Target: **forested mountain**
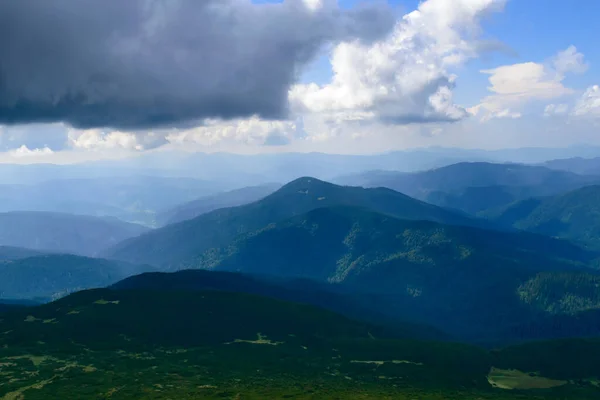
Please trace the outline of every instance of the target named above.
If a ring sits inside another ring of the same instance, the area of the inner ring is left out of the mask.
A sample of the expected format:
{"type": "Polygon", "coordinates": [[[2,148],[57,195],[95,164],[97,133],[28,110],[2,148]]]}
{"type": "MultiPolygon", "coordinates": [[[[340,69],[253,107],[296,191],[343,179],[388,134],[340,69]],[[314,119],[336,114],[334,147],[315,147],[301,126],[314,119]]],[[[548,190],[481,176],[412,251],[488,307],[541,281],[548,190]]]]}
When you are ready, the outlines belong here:
{"type": "Polygon", "coordinates": [[[149,267],[136,266],[120,262],[70,255],[61,255],[57,254],[37,256],[10,261],[0,262],[0,299],[30,299],[47,300],[67,294],[74,291],[107,286],[129,276],[151,270],[149,267]]]}
{"type": "Polygon", "coordinates": [[[530,197],[551,195],[593,184],[600,183],[600,177],[579,175],[571,172],[555,170],[540,166],[533,166],[517,164],[496,164],[480,162],[464,162],[432,170],[413,173],[406,173],[387,171],[377,171],[342,177],[336,180],[336,183],[356,185],[367,187],[387,187],[417,198],[440,206],[454,208],[474,214],[495,207],[499,207],[530,197]]]}
{"type": "Polygon", "coordinates": [[[381,304],[385,299],[353,292],[342,285],[334,285],[307,279],[277,277],[272,275],[252,275],[219,271],[197,270],[186,270],[170,273],[153,272],[132,276],[109,287],[114,290],[188,291],[220,291],[258,295],[298,303],[314,305],[346,316],[357,320],[366,321],[384,327],[396,337],[417,338],[424,340],[448,340],[452,337],[435,328],[421,324],[414,324],[400,319],[382,309],[381,304]]]}
{"type": "MultiPolygon", "coordinates": [[[[598,265],[598,253],[589,252],[564,241],[526,233],[510,233],[439,224],[434,222],[401,220],[385,215],[358,208],[346,207],[331,207],[318,209],[240,236],[230,245],[207,251],[189,262],[188,267],[202,268],[289,277],[299,277],[340,284],[359,292],[386,296],[386,303],[380,306],[405,318],[415,318],[456,335],[483,337],[531,319],[554,315],[538,304],[545,291],[535,291],[527,297],[520,297],[518,289],[541,273],[558,274],[567,271],[578,274],[597,274],[590,266],[598,265]]],[[[582,303],[593,301],[593,309],[600,304],[583,290],[573,293],[581,298],[582,305],[572,301],[570,313],[588,310],[582,303]]]]}
{"type": "Polygon", "coordinates": [[[250,203],[261,199],[275,191],[282,186],[278,184],[265,184],[265,185],[246,187],[203,197],[159,213],[156,218],[157,222],[161,226],[194,218],[198,216],[217,209],[238,206],[250,203]]]}
{"type": "Polygon", "coordinates": [[[194,219],[167,226],[123,242],[103,254],[106,258],[113,258],[136,263],[145,263],[162,266],[166,268],[176,268],[189,264],[191,260],[209,249],[226,245],[239,234],[254,231],[293,216],[302,214],[317,208],[335,205],[347,205],[364,207],[392,216],[414,220],[428,220],[458,225],[487,226],[492,224],[431,205],[386,188],[369,189],[339,186],[312,178],[301,178],[287,184],[277,191],[259,201],[238,207],[217,210],[200,216],[194,219]]]}
{"type": "Polygon", "coordinates": [[[565,238],[581,244],[595,250],[600,250],[600,186],[589,186],[566,193],[546,198],[533,198],[518,202],[498,210],[488,213],[488,217],[498,223],[520,229],[555,237],[565,238]]]}
{"type": "MultiPolygon", "coordinates": [[[[60,253],[68,253],[91,256],[108,247],[124,240],[145,233],[150,229],[140,225],[124,222],[114,218],[105,218],[59,213],[20,211],[16,212],[0,213],[0,245],[60,253]]],[[[6,246],[4,251],[0,251],[0,259],[3,253],[16,255],[19,250],[6,251],[6,246]]]]}

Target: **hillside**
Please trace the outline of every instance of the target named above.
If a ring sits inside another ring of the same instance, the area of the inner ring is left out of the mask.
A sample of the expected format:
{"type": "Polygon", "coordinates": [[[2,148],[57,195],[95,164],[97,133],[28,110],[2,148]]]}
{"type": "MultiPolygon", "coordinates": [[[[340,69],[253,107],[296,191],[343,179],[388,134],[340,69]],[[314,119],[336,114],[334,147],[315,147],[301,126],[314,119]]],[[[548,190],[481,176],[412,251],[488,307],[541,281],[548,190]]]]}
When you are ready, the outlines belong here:
{"type": "Polygon", "coordinates": [[[428,220],[450,224],[480,226],[489,226],[486,222],[478,220],[419,201],[392,190],[383,188],[371,189],[339,186],[312,178],[300,178],[284,186],[277,191],[259,201],[242,206],[217,210],[200,216],[194,219],[167,226],[126,241],[103,253],[104,257],[117,259],[140,264],[144,263],[161,266],[165,268],[178,268],[184,265],[189,265],[190,260],[212,248],[224,246],[240,234],[253,231],[288,218],[305,213],[316,208],[337,205],[347,205],[365,207],[392,216],[414,220],[428,220]]]}
{"type": "MultiPolygon", "coordinates": [[[[9,378],[0,388],[0,396],[7,398],[66,398],[91,399],[100,396],[118,399],[141,398],[243,398],[255,400],[269,398],[327,399],[424,399],[503,400],[514,399],[514,393],[496,386],[511,388],[501,375],[524,363],[518,355],[526,353],[538,354],[536,349],[524,348],[517,354],[509,349],[491,353],[479,348],[461,344],[406,340],[383,336],[376,326],[350,320],[336,314],[313,307],[245,294],[213,291],[91,290],[74,294],[53,303],[5,315],[0,325],[4,334],[0,336],[0,357],[3,361],[2,375],[9,378]]],[[[520,378],[530,390],[518,391],[521,399],[548,399],[573,398],[589,400],[598,397],[598,388],[592,385],[599,372],[597,366],[591,369],[583,368],[567,372],[571,381],[567,382],[565,372],[552,370],[552,378],[524,369],[520,378]]],[[[585,354],[592,346],[573,346],[572,358],[585,354]]],[[[545,357],[558,357],[564,355],[554,346],[548,345],[545,357]]]]}
{"type": "Polygon", "coordinates": [[[600,186],[588,186],[564,194],[542,199],[528,199],[511,205],[488,215],[491,219],[501,224],[524,230],[555,237],[565,238],[596,250],[600,250],[600,186]]]}
{"type": "Polygon", "coordinates": [[[185,270],[171,273],[145,273],[127,278],[109,287],[114,290],[190,291],[202,291],[211,290],[258,295],[276,299],[317,306],[357,320],[366,321],[383,326],[396,337],[417,338],[424,340],[449,340],[450,336],[429,326],[409,323],[395,318],[379,307],[383,299],[378,301],[376,296],[366,296],[346,290],[342,285],[332,285],[305,279],[289,279],[270,276],[262,276],[218,271],[196,270],[185,270]]]}
{"type": "Polygon", "coordinates": [[[146,227],[121,221],[115,218],[105,218],[59,213],[21,211],[0,213],[0,246],[8,246],[60,253],[68,253],[91,256],[110,246],[148,231],[146,227]]]}
{"type": "Polygon", "coordinates": [[[261,199],[272,193],[282,186],[278,184],[266,184],[264,185],[246,187],[199,198],[157,214],[156,219],[157,223],[162,226],[187,220],[220,208],[234,207],[250,203],[261,199]]]}
{"type": "Polygon", "coordinates": [[[33,299],[46,300],[78,290],[107,286],[129,276],[143,272],[148,271],[149,267],[141,267],[119,262],[69,255],[42,255],[10,261],[0,262],[0,299],[33,299]]]}
{"type": "Polygon", "coordinates": [[[474,214],[495,207],[503,206],[530,197],[551,195],[600,182],[600,177],[579,175],[571,172],[555,170],[541,166],[533,166],[517,164],[498,164],[479,162],[463,162],[436,169],[413,173],[407,173],[388,171],[376,171],[342,177],[334,181],[337,183],[370,187],[387,187],[439,206],[453,208],[474,214]]]}
{"type": "Polygon", "coordinates": [[[517,288],[540,272],[586,271],[595,273],[586,266],[596,263],[599,254],[585,251],[567,242],[531,234],[490,231],[466,227],[444,225],[432,222],[401,220],[359,208],[345,207],[319,208],[305,214],[238,237],[232,244],[206,252],[186,266],[191,267],[290,277],[299,277],[340,284],[357,291],[387,296],[380,306],[403,317],[417,319],[454,334],[474,337],[487,335],[491,332],[545,313],[523,301],[517,294],[517,288]]]}

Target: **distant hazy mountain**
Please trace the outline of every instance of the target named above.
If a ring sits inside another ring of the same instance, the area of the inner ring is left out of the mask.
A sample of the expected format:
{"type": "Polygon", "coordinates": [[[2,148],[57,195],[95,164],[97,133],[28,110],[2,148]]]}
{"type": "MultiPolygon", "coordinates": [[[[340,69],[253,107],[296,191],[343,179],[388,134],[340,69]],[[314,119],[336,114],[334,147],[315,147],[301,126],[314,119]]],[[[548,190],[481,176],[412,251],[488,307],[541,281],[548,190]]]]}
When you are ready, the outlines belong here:
{"type": "Polygon", "coordinates": [[[579,175],[565,171],[552,170],[544,167],[515,164],[470,163],[464,162],[432,170],[414,173],[405,173],[389,171],[376,171],[342,177],[335,180],[341,184],[356,185],[368,187],[387,187],[422,199],[427,198],[430,193],[440,191],[450,193],[456,193],[472,187],[488,187],[493,186],[516,187],[535,187],[545,191],[545,194],[554,193],[582,186],[591,182],[600,181],[600,178],[579,175]]]}
{"type": "Polygon", "coordinates": [[[559,195],[545,198],[533,198],[518,202],[504,208],[489,213],[489,217],[500,224],[550,236],[565,238],[579,243],[596,250],[600,250],[600,186],[589,186],[559,195]]]}
{"type": "Polygon", "coordinates": [[[503,206],[529,197],[551,195],[600,182],[600,177],[579,175],[571,172],[554,170],[545,167],[513,164],[460,163],[432,170],[414,173],[405,173],[389,171],[374,171],[356,175],[351,175],[335,179],[337,183],[370,187],[386,187],[399,191],[408,195],[440,206],[453,208],[475,214],[488,209],[503,206]]]}
{"type": "MultiPolygon", "coordinates": [[[[451,333],[465,335],[480,335],[546,315],[546,309],[519,296],[518,289],[542,272],[553,274],[567,271],[579,274],[596,274],[588,265],[597,265],[599,254],[583,250],[568,242],[531,234],[490,231],[467,227],[445,225],[427,221],[407,221],[357,208],[335,207],[317,209],[305,214],[238,237],[231,245],[207,251],[193,262],[196,266],[202,268],[289,277],[300,277],[341,284],[360,292],[386,294],[389,298],[384,307],[406,317],[419,318],[451,333]]],[[[585,307],[573,301],[568,312],[587,311],[585,307]]],[[[587,288],[574,293],[588,300],[587,288]]],[[[552,296],[538,288],[532,296],[552,296]]],[[[589,299],[595,304],[600,305],[598,299],[589,299]]]]}
{"type": "MultiPolygon", "coordinates": [[[[358,173],[371,170],[391,170],[411,172],[437,168],[464,161],[475,162],[493,162],[542,163],[548,160],[572,157],[600,157],[600,147],[586,145],[563,148],[526,148],[487,150],[436,147],[416,148],[371,155],[348,155],[317,153],[287,153],[247,155],[224,153],[194,153],[178,151],[164,151],[148,152],[132,157],[67,165],[39,164],[22,165],[0,164],[0,184],[34,184],[52,180],[122,178],[150,177],[171,178],[192,178],[219,182],[228,186],[225,190],[271,182],[286,182],[302,176],[313,176],[321,179],[330,180],[341,175],[358,173]]],[[[194,197],[200,197],[209,193],[201,193],[194,197]]]]}
{"type": "Polygon", "coordinates": [[[44,254],[43,252],[24,248],[5,246],[0,246],[0,262],[4,261],[8,261],[30,257],[44,254]]]}
{"type": "Polygon", "coordinates": [[[479,187],[468,187],[461,190],[450,192],[438,191],[430,192],[427,196],[428,202],[439,206],[459,210],[477,216],[491,209],[495,209],[503,207],[516,201],[538,195],[539,191],[544,191],[544,188],[528,186],[524,187],[498,186],[483,186],[479,187]]]}
{"type": "Polygon", "coordinates": [[[212,248],[226,245],[239,234],[254,231],[288,218],[305,213],[316,208],[334,205],[349,205],[369,208],[393,216],[414,220],[427,220],[460,225],[486,226],[485,222],[478,220],[419,201],[389,189],[369,189],[339,186],[312,178],[301,178],[286,185],[274,193],[256,202],[238,207],[216,210],[193,219],[170,225],[123,242],[102,254],[106,257],[137,263],[145,263],[174,268],[193,265],[194,258],[212,248]]]}
{"type": "MultiPolygon", "coordinates": [[[[149,229],[143,226],[124,222],[114,218],[105,218],[59,213],[21,211],[23,212],[0,213],[0,246],[10,246],[43,251],[68,253],[84,255],[94,255],[100,251],[123,240],[136,236],[148,231],[149,229]]],[[[11,250],[5,248],[0,254],[9,254],[4,258],[19,258],[18,254],[24,250],[11,250]]]]}
{"type": "Polygon", "coordinates": [[[156,218],[158,224],[162,226],[194,218],[202,214],[221,208],[234,207],[250,203],[261,199],[265,197],[281,187],[281,185],[273,183],[257,186],[246,187],[203,197],[159,213],[156,218]]]}
{"type": "Polygon", "coordinates": [[[166,209],[197,198],[231,188],[225,184],[186,178],[132,176],[128,177],[109,177],[53,180],[27,185],[0,185],[0,212],[28,210],[27,211],[63,212],[96,216],[112,216],[126,221],[140,223],[151,226],[155,225],[155,213],[159,210],[166,209]]]}
{"type": "Polygon", "coordinates": [[[103,287],[116,282],[126,277],[148,271],[149,267],[141,267],[119,262],[69,255],[43,255],[16,260],[0,262],[0,299],[49,299],[83,289],[103,287]]]}
{"type": "Polygon", "coordinates": [[[543,165],[549,168],[559,170],[563,170],[585,175],[600,175],[600,157],[592,158],[588,158],[574,157],[576,158],[571,158],[552,160],[543,163],[543,165]]]}

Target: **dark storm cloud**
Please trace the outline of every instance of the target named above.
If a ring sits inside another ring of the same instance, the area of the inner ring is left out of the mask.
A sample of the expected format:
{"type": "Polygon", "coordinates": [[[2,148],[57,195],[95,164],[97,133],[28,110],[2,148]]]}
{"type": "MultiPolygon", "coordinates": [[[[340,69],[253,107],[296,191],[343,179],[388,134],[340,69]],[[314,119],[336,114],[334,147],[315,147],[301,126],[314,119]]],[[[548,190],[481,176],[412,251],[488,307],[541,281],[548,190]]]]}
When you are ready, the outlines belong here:
{"type": "Polygon", "coordinates": [[[136,129],[158,126],[180,126],[202,118],[212,117],[228,119],[248,116],[256,114],[264,118],[282,118],[287,114],[287,92],[299,71],[325,42],[351,39],[374,40],[389,32],[394,22],[393,14],[383,6],[342,10],[333,5],[313,12],[300,0],[287,1],[281,4],[255,6],[248,0],[0,0],[0,124],[63,121],[80,128],[101,127],[136,129]]]}

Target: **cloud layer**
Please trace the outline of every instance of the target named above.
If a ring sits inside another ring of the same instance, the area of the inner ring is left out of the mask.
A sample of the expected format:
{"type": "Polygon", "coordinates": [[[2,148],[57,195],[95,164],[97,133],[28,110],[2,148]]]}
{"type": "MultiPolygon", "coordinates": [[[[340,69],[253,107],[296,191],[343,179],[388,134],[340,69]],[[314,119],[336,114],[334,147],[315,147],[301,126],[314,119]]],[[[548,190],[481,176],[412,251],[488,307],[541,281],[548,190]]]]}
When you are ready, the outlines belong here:
{"type": "Polygon", "coordinates": [[[265,119],[287,117],[288,91],[301,69],[325,43],[352,40],[370,42],[383,36],[393,27],[394,17],[385,7],[379,6],[342,10],[335,1],[288,0],[281,4],[254,5],[248,0],[84,0],[22,1],[0,0],[0,124],[62,121],[80,128],[109,127],[128,130],[167,125],[185,125],[204,118],[232,119],[257,115],[265,119]]]}

